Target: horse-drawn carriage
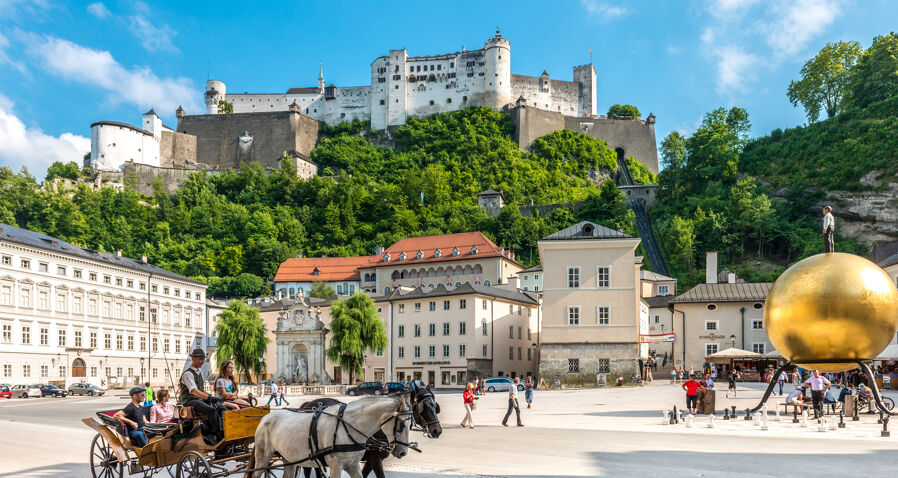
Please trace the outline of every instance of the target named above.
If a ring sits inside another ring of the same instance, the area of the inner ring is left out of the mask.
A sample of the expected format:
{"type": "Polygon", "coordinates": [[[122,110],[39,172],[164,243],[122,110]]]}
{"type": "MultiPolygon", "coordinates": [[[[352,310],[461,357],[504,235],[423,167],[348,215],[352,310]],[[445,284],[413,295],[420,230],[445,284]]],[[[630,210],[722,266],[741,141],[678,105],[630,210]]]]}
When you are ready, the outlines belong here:
{"type": "Polygon", "coordinates": [[[202,420],[211,419],[194,417],[191,407],[179,407],[171,423],[148,424],[143,428],[148,438],[146,446],[138,447],[132,444],[121,423],[113,417],[118,410],[97,412],[98,420],[87,418],[81,421],[97,432],[90,447],[90,466],[93,478],[121,478],[126,469],[130,475],[146,478],[164,470],[173,478],[210,478],[242,473],[246,477],[274,476],[273,469],[284,469],[287,477],[299,466],[307,468],[330,468],[338,477],[343,468],[355,477],[363,454],[372,450],[391,453],[400,459],[409,448],[417,450],[416,445],[409,441],[409,432],[416,430],[436,439],[441,431],[437,415],[439,407],[430,391],[416,388],[410,394],[365,398],[346,404],[331,400],[332,405],[270,411],[268,406],[222,411],[223,432],[216,443],[209,444],[202,434],[202,420]],[[375,438],[376,432],[382,432],[385,439],[375,438]]]}

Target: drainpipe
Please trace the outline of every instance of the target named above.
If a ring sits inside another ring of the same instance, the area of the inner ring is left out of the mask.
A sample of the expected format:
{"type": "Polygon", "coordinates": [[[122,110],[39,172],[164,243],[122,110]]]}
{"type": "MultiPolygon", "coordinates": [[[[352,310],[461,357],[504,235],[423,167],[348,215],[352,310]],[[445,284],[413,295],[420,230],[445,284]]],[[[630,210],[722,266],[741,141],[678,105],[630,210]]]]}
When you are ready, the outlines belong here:
{"type": "Polygon", "coordinates": [[[493,297],[490,301],[490,341],[491,343],[490,348],[490,352],[492,367],[492,373],[494,377],[496,373],[496,358],[494,345],[495,341],[495,326],[494,303],[495,299],[493,297]]]}
{"type": "Polygon", "coordinates": [[[675,309],[675,305],[671,302],[672,303],[668,303],[668,307],[672,314],[672,322],[673,320],[673,313],[678,312],[682,315],[682,321],[683,325],[682,330],[683,341],[682,364],[685,369],[686,361],[686,315],[684,311],[678,310],[675,309]]]}
{"type": "Polygon", "coordinates": [[[741,308],[740,309],[741,317],[741,321],[742,349],[745,350],[745,336],[746,332],[745,331],[745,308],[743,307],[741,308]]]}
{"type": "Polygon", "coordinates": [[[390,332],[390,336],[388,346],[387,366],[388,376],[387,381],[393,381],[393,367],[392,363],[393,353],[393,345],[394,341],[393,330],[393,303],[390,301],[388,301],[388,328],[390,332]]]}

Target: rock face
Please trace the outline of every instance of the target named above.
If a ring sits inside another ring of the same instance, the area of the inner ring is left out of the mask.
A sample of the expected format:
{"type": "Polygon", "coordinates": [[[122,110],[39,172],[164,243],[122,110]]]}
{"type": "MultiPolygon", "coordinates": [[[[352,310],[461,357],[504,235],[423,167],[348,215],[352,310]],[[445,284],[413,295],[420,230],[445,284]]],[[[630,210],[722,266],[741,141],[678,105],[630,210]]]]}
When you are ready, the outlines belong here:
{"type": "MultiPolygon", "coordinates": [[[[837,219],[836,227],[840,230],[841,234],[856,238],[861,242],[871,245],[882,242],[889,242],[898,239],[898,183],[891,182],[886,190],[858,192],[836,191],[829,192],[833,201],[834,215],[837,219]]],[[[817,204],[818,213],[826,203],[821,202],[817,204]]]]}

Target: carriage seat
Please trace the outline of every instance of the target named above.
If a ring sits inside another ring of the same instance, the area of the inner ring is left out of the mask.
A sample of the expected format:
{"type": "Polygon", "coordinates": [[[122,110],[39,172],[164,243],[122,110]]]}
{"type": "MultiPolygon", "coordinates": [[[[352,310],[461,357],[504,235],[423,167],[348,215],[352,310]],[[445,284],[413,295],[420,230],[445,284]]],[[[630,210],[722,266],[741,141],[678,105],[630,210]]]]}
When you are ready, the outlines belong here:
{"type": "MultiPolygon", "coordinates": [[[[146,422],[144,429],[148,442],[151,437],[162,436],[171,431],[179,427],[179,423],[174,419],[164,423],[146,422]]],[[[128,439],[123,426],[114,416],[121,409],[110,410],[97,412],[97,416],[103,424],[113,429],[124,439],[128,439]]]]}

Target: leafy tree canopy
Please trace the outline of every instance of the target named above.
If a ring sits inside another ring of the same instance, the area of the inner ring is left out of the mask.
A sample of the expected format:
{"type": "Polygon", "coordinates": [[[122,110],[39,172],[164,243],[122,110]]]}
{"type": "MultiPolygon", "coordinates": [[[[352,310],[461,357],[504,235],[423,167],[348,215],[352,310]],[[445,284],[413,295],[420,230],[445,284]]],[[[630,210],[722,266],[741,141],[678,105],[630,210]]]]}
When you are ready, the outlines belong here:
{"type": "Polygon", "coordinates": [[[863,51],[860,43],[853,41],[844,42],[839,41],[834,43],[828,43],[818,52],[816,56],[805,63],[801,70],[801,79],[790,83],[787,94],[793,105],[801,104],[805,110],[809,121],[814,122],[818,120],[821,108],[825,110],[829,119],[842,110],[844,98],[847,94],[852,71],[863,51]]]}
{"type": "Polygon", "coordinates": [[[608,109],[607,115],[609,118],[622,117],[639,117],[641,116],[640,112],[637,107],[629,104],[615,104],[608,109]]]}
{"type": "Polygon", "coordinates": [[[217,338],[217,365],[220,366],[225,360],[232,360],[238,373],[245,373],[248,378],[254,375],[258,378],[266,366],[264,359],[264,354],[270,340],[267,336],[267,330],[257,309],[237,300],[230,302],[227,308],[221,312],[215,331],[217,338]]]}
{"type": "Polygon", "coordinates": [[[333,302],[331,309],[331,328],[332,336],[330,345],[326,351],[328,358],[350,372],[350,383],[354,383],[354,377],[361,372],[366,352],[383,352],[387,345],[387,337],[384,325],[377,314],[377,310],[371,297],[361,291],[346,299],[333,302]]]}
{"type": "Polygon", "coordinates": [[[336,296],[336,292],[334,288],[327,283],[322,281],[314,281],[308,293],[308,296],[323,299],[328,299],[332,298],[336,296]]]}

